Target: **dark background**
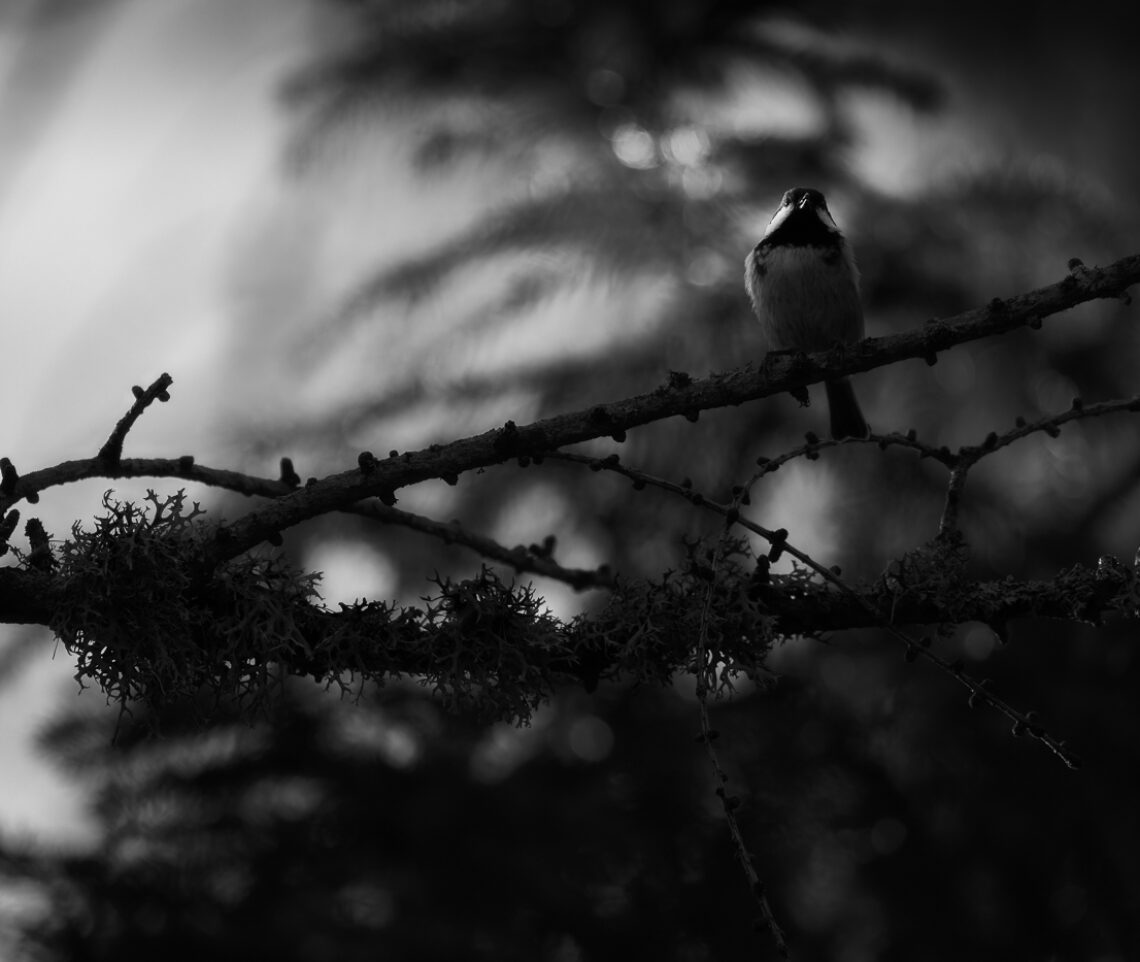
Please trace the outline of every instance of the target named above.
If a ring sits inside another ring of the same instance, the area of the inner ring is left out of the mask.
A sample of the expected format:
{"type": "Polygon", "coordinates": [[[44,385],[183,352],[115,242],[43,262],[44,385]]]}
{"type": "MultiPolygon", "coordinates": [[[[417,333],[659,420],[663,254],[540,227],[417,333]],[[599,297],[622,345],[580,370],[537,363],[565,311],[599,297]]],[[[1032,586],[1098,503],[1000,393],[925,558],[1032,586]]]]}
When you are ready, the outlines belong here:
{"type": "MultiPolygon", "coordinates": [[[[1059,279],[1070,256],[1098,265],[1135,252],[1138,191],[1132,111],[1140,83],[1119,5],[811,4],[504,0],[498,3],[313,2],[305,57],[281,73],[280,107],[290,124],[280,174],[307,218],[270,211],[234,243],[231,382],[244,412],[227,429],[244,468],[290,453],[303,475],[339,470],[363,447],[405,449],[653,389],[671,369],[702,375],[760,359],[741,283],[742,260],[786,186],[820,186],[859,255],[869,334],[884,335],[1059,279]]],[[[61,854],[8,845],[8,873],[28,880],[48,914],[28,929],[27,951],[45,958],[430,958],[551,959],[776,957],[729,846],[687,678],[671,689],[567,689],[524,730],[447,715],[414,685],[395,684],[348,700],[297,685],[264,725],[221,720],[210,733],[180,735],[176,712],[155,741],[141,715],[110,745],[115,719],[93,711],[91,691],[44,732],[43,747],[91,785],[98,835],[89,851],[61,854]]],[[[950,679],[904,661],[896,643],[871,631],[789,643],[772,657],[781,680],[714,709],[747,840],[797,960],[1128,959],[1139,951],[1135,628],[1021,622],[1000,649],[986,628],[968,625],[940,643],[1016,705],[1035,709],[1085,760],[1076,774],[966,698],[950,679]]],[[[1136,392],[1135,308],[1098,302],[1028,330],[861,376],[857,387],[876,430],[914,430],[930,444],[974,443],[1025,418],[1136,392]]],[[[1124,417],[1090,421],[1016,445],[977,470],[962,516],[976,577],[1044,577],[1111,552],[1130,562],[1137,543],[1138,429],[1124,417]]],[[[557,534],[560,559],[652,577],[682,557],[684,536],[716,536],[717,521],[661,494],[551,463],[536,471],[496,468],[447,490],[401,493],[402,504],[513,542],[557,534]]],[[[945,474],[902,454],[852,445],[754,492],[753,515],[858,582],[935,533],[945,474]]],[[[793,447],[823,416],[783,398],[631,433],[622,460],[723,498],[757,458],[793,447]]],[[[347,546],[368,570],[388,573],[375,592],[414,600],[432,571],[461,576],[478,560],[413,534],[330,519],[288,537],[287,549],[309,564],[347,546]]],[[[598,602],[540,585],[562,615],[598,602]]],[[[43,4],[42,30],[57,29],[69,5],[43,4]]]]}

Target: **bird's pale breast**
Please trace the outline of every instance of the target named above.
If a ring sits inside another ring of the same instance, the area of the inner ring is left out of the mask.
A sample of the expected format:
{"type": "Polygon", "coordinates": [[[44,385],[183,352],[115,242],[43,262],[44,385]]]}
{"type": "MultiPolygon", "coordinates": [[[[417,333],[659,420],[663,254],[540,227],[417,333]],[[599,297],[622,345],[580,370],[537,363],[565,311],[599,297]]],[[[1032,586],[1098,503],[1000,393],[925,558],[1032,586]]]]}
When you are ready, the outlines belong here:
{"type": "Polygon", "coordinates": [[[770,350],[799,350],[807,352],[831,349],[837,342],[851,342],[863,337],[863,318],[854,266],[836,251],[805,247],[771,247],[749,269],[750,292],[755,284],[754,302],[770,350]]]}

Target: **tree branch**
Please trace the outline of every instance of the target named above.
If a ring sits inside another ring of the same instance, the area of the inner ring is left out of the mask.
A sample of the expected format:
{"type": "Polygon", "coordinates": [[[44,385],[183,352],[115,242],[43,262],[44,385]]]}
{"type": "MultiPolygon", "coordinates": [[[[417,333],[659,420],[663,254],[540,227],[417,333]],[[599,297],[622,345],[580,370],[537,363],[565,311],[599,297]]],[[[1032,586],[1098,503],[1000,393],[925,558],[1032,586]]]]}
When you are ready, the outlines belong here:
{"type": "Polygon", "coordinates": [[[398,489],[431,478],[456,478],[462,472],[518,458],[539,458],[545,453],[568,445],[607,436],[622,440],[629,429],[679,414],[695,421],[701,410],[734,405],[794,390],[819,381],[865,371],[906,358],[922,357],[932,362],[938,352],[963,343],[1025,326],[1038,327],[1042,318],[1094,299],[1122,297],[1129,286],[1140,281],[1139,253],[1101,269],[1080,268],[1060,282],[939,321],[930,321],[921,329],[883,338],[868,338],[856,344],[810,355],[769,355],[759,371],[748,368],[697,380],[680,373],[651,393],[544,419],[522,427],[509,420],[504,426],[473,437],[379,460],[362,456],[360,468],[333,475],[249,514],[228,528],[212,552],[216,561],[232,558],[285,529],[323,513],[374,496],[391,505],[398,489]]]}
{"type": "MultiPolygon", "coordinates": [[[[1140,255],[1133,255],[1104,268],[1090,269],[1072,262],[1070,275],[1058,283],[940,321],[929,322],[921,329],[810,355],[770,355],[759,370],[743,369],[698,380],[674,372],[666,384],[650,393],[543,420],[521,427],[511,423],[476,436],[378,460],[365,451],[356,468],[299,488],[290,481],[255,478],[235,472],[196,467],[192,458],[123,460],[117,456],[127,431],[150,402],[164,397],[171,380],[165,374],[145,391],[136,390],[136,402],[116,427],[97,459],[68,462],[21,478],[7,459],[0,491],[0,513],[23,498],[33,502],[43,488],[85,478],[151,476],[176,477],[276,499],[273,503],[254,511],[220,531],[207,560],[215,564],[231,558],[307,519],[375,497],[391,507],[398,489],[430,478],[457,479],[462,472],[518,458],[524,462],[567,445],[607,436],[623,441],[626,430],[679,414],[695,421],[701,410],[734,405],[784,392],[797,392],[810,383],[871,369],[909,357],[935,358],[939,350],[1023,326],[1039,327],[1041,318],[1096,298],[1119,297],[1140,278],[1140,255]]],[[[906,436],[890,434],[891,442],[927,449],[906,436]]],[[[929,448],[924,452],[946,463],[945,450],[929,448]]]]}
{"type": "MultiPolygon", "coordinates": [[[[948,594],[933,586],[901,586],[888,577],[869,587],[838,592],[825,584],[798,583],[796,592],[782,592],[776,580],[761,592],[765,614],[774,620],[774,632],[789,637],[864,627],[976,622],[1000,626],[1016,619],[1047,618],[1101,625],[1108,616],[1135,617],[1140,598],[1136,569],[1107,559],[1094,568],[1077,565],[1048,580],[1015,581],[1008,578],[996,581],[962,580],[948,594]]],[[[333,612],[307,604],[293,614],[305,624],[309,653],[279,651],[275,654],[286,667],[308,674],[318,660],[322,671],[334,673],[353,670],[363,657],[370,664],[384,663],[385,670],[415,673],[428,662],[406,652],[403,661],[383,649],[383,632],[370,635],[351,653],[334,643],[362,617],[352,607],[333,612]]],[[[0,623],[49,624],[62,597],[59,579],[47,572],[10,567],[0,568],[0,623]]],[[[597,665],[603,673],[622,668],[624,658],[639,656],[624,641],[605,653],[597,665]]],[[[389,616],[410,632],[426,632],[428,627],[414,609],[387,609],[389,616]]],[[[741,637],[729,655],[746,656],[754,639],[741,637]]],[[[581,617],[570,624],[584,626],[591,620],[581,617]]],[[[692,600],[698,608],[703,595],[692,600]]]]}

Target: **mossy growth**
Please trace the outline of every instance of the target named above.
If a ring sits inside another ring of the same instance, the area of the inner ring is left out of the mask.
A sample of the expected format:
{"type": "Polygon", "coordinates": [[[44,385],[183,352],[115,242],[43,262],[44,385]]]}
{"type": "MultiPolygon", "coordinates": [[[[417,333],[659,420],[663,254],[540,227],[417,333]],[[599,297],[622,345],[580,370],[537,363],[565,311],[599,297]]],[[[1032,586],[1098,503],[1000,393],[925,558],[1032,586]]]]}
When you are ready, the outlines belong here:
{"type": "Polygon", "coordinates": [[[77,522],[57,553],[61,602],[50,627],[77,661],[77,680],[94,680],[110,698],[124,706],[140,700],[154,705],[201,696],[204,691],[243,702],[258,702],[280,681],[279,662],[287,663],[308,647],[296,615],[315,599],[318,576],[300,572],[282,558],[246,555],[210,569],[202,565],[203,545],[215,536],[215,527],[200,520],[204,512],[197,503],[188,507],[184,491],[162,498],[148,490],[146,505],[117,501],[107,491],[103,497],[104,512],[87,531],[77,522]]]}
{"type": "Polygon", "coordinates": [[[727,539],[714,548],[700,541],[689,545],[685,562],[656,581],[622,580],[600,609],[564,620],[553,615],[532,585],[502,580],[491,567],[458,581],[437,577],[418,606],[365,600],[330,611],[317,594],[319,575],[302,572],[278,555],[246,555],[214,566],[208,559],[219,532],[197,503],[188,504],[183,491],[163,498],[150,491],[141,505],[103,496],[104,511],[89,529],[74,524],[70,539],[55,549],[53,562],[59,605],[51,627],[76,662],[79,683],[93,681],[119,705],[195,705],[208,718],[211,698],[252,718],[288,675],[304,675],[344,689],[405,678],[430,688],[448,708],[523,723],[559,686],[578,682],[590,688],[604,680],[668,685],[677,672],[715,671],[711,693],[728,693],[737,674],[763,681],[765,656],[777,637],[770,602],[781,593],[807,591],[813,580],[807,571],[777,577],[755,559],[746,542],[727,539]]]}

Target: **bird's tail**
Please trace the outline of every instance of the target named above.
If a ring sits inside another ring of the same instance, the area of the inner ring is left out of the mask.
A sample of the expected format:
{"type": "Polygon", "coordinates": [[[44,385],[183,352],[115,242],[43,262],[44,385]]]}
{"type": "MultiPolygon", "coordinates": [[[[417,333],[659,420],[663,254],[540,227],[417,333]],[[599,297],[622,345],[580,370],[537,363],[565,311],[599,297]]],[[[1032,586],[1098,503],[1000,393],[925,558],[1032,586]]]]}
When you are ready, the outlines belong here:
{"type": "Polygon", "coordinates": [[[825,386],[830,412],[831,437],[838,440],[847,437],[866,438],[870,432],[859,405],[849,378],[843,378],[838,380],[825,382],[825,386]]]}

